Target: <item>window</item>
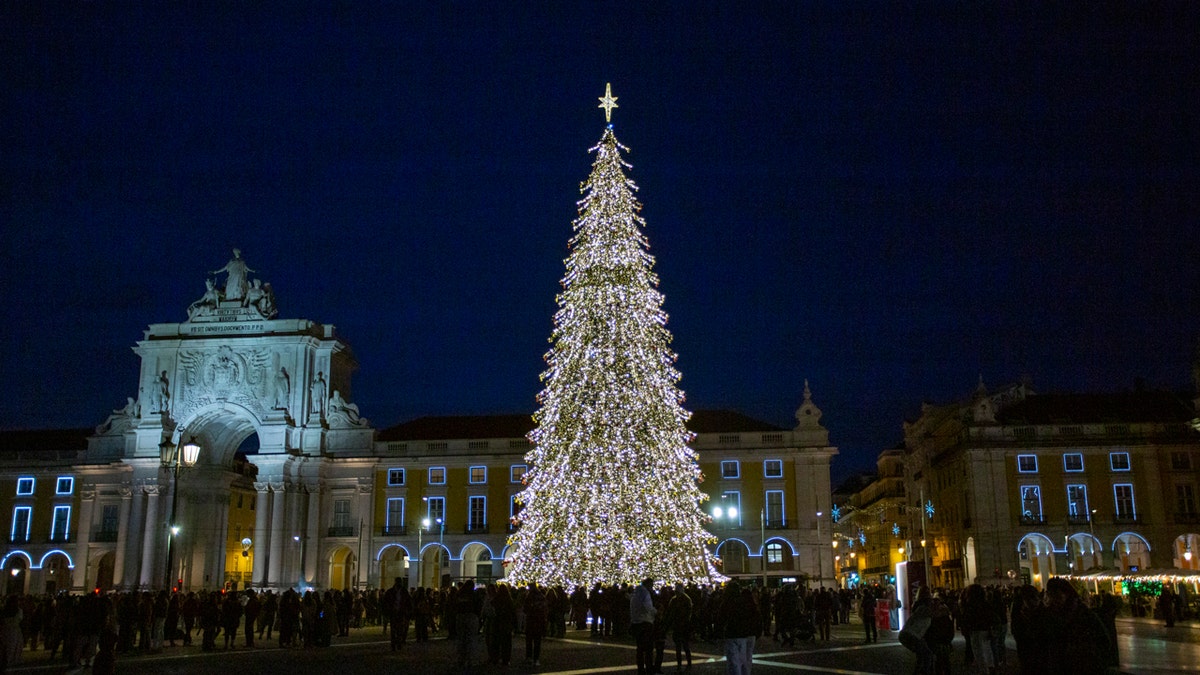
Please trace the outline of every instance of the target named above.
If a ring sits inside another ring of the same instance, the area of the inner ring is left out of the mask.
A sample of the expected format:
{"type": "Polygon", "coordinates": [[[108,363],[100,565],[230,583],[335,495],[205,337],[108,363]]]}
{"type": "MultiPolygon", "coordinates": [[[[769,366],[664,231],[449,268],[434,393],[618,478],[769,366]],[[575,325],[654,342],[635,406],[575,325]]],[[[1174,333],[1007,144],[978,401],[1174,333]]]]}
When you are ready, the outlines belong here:
{"type": "Polygon", "coordinates": [[[10,540],[14,543],[19,543],[28,542],[30,537],[31,507],[25,506],[18,506],[14,508],[12,526],[10,532],[10,540]]]}
{"type": "Polygon", "coordinates": [[[430,520],[431,526],[435,531],[440,529],[444,525],[445,513],[445,497],[430,497],[427,501],[428,509],[426,517],[430,520]]]}
{"type": "Polygon", "coordinates": [[[769,478],[783,478],[783,471],[782,460],[775,459],[764,460],[764,477],[769,478]]]}
{"type": "Polygon", "coordinates": [[[734,460],[721,461],[721,475],[723,479],[736,479],[740,477],[740,473],[739,462],[734,460]]]}
{"type": "Polygon", "coordinates": [[[401,468],[392,468],[388,470],[387,479],[387,486],[401,486],[405,485],[405,469],[401,468]]]}
{"type": "Polygon", "coordinates": [[[405,500],[402,498],[389,498],[387,501],[386,526],[388,533],[396,532],[397,533],[401,532],[405,523],[404,518],[404,512],[405,500]]]}
{"type": "Polygon", "coordinates": [[[519,494],[514,494],[510,496],[510,518],[514,518],[517,517],[521,510],[522,506],[519,501],[519,494]]]}
{"type": "Polygon", "coordinates": [[[469,470],[469,483],[474,484],[481,484],[487,482],[487,470],[486,466],[472,466],[469,470]]]}
{"type": "Polygon", "coordinates": [[[446,482],[446,472],[445,467],[431,467],[428,471],[428,483],[432,485],[444,485],[446,482]]]}
{"type": "Polygon", "coordinates": [[[1110,454],[1110,464],[1112,471],[1130,471],[1130,460],[1128,452],[1115,452],[1110,454]]]}
{"type": "Polygon", "coordinates": [[[35,486],[35,479],[32,477],[23,477],[18,479],[17,484],[17,496],[26,496],[33,495],[35,486]]]}
{"type": "Polygon", "coordinates": [[[119,528],[119,506],[114,504],[103,505],[101,520],[101,532],[114,534],[118,532],[119,528]]]}
{"type": "Polygon", "coordinates": [[[56,495],[69,495],[73,494],[74,478],[70,476],[65,476],[63,477],[58,477],[56,485],[56,495]]]}
{"type": "Polygon", "coordinates": [[[510,468],[510,482],[515,483],[521,483],[527,471],[527,465],[512,465],[510,468]]]}
{"type": "Polygon", "coordinates": [[[1028,522],[1040,522],[1042,519],[1042,507],[1040,493],[1040,487],[1035,485],[1020,486],[1021,496],[1022,520],[1028,522]]]}
{"type": "Polygon", "coordinates": [[[468,500],[468,527],[472,532],[483,531],[486,527],[486,497],[482,496],[471,496],[468,500]]]}
{"type": "Polygon", "coordinates": [[[343,530],[351,526],[350,517],[350,499],[335,499],[333,502],[333,518],[332,527],[343,530]]]}
{"type": "Polygon", "coordinates": [[[1171,464],[1173,470],[1192,470],[1191,454],[1185,451],[1171,452],[1171,464]]]}
{"type": "Polygon", "coordinates": [[[1068,509],[1069,517],[1077,519],[1080,518],[1090,518],[1090,512],[1088,508],[1086,485],[1078,484],[1067,485],[1068,509]]]}
{"type": "Polygon", "coordinates": [[[1196,505],[1193,486],[1190,484],[1178,484],[1175,486],[1176,492],[1176,513],[1194,515],[1196,512],[1196,505]]]}
{"type": "Polygon", "coordinates": [[[765,526],[771,528],[780,528],[785,526],[784,505],[784,494],[782,490],[770,490],[765,492],[765,526]]]}
{"type": "Polygon", "coordinates": [[[70,515],[71,507],[68,505],[59,505],[54,507],[53,518],[50,535],[51,541],[65,541],[69,538],[70,515]]]}
{"type": "Polygon", "coordinates": [[[1018,472],[1023,473],[1037,473],[1037,455],[1018,455],[1017,460],[1018,468],[1018,472]]]}
{"type": "Polygon", "coordinates": [[[1064,455],[1064,471],[1069,472],[1082,472],[1084,468],[1083,454],[1079,453],[1070,453],[1064,455]]]}
{"type": "Polygon", "coordinates": [[[1114,487],[1114,496],[1115,514],[1118,519],[1132,519],[1136,518],[1136,507],[1134,499],[1133,484],[1116,484],[1114,487]]]}
{"type": "Polygon", "coordinates": [[[783,549],[781,544],[777,542],[772,542],[767,544],[766,549],[766,560],[768,564],[781,564],[783,561],[783,549]]]}

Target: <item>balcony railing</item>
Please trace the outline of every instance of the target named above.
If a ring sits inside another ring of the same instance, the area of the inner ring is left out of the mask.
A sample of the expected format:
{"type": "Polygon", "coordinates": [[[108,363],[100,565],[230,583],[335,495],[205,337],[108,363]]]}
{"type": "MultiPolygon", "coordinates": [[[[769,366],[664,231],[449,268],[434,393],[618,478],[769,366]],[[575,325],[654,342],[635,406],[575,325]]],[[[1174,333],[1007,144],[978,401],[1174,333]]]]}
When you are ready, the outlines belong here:
{"type": "Polygon", "coordinates": [[[769,530],[781,530],[788,528],[787,522],[776,520],[767,520],[763,525],[764,529],[769,530]]]}
{"type": "Polygon", "coordinates": [[[400,536],[405,536],[407,533],[407,526],[403,525],[395,525],[391,526],[384,526],[381,530],[381,536],[389,537],[400,536]]]}
{"type": "Polygon", "coordinates": [[[1174,514],[1174,521],[1177,523],[1190,523],[1188,524],[1200,523],[1200,513],[1196,513],[1178,513],[1174,514]]]}
{"type": "Polygon", "coordinates": [[[330,526],[328,530],[327,536],[332,537],[350,537],[354,536],[354,526],[330,526]]]}
{"type": "Polygon", "coordinates": [[[464,534],[489,534],[489,528],[487,524],[469,524],[464,527],[464,534]]]}
{"type": "Polygon", "coordinates": [[[19,535],[15,536],[8,537],[8,542],[12,544],[19,544],[28,543],[32,540],[30,537],[23,535],[19,535]]]}
{"type": "Polygon", "coordinates": [[[112,543],[118,541],[118,531],[112,530],[102,530],[93,534],[92,541],[99,543],[112,543]]]}
{"type": "Polygon", "coordinates": [[[1113,518],[1113,523],[1117,525],[1137,524],[1141,524],[1141,517],[1133,514],[1116,514],[1113,518]]]}
{"type": "Polygon", "coordinates": [[[1088,525],[1091,519],[1086,515],[1068,515],[1067,521],[1069,525],[1088,525]]]}
{"type": "Polygon", "coordinates": [[[1045,516],[1025,514],[1020,517],[1020,524],[1023,526],[1041,526],[1046,524],[1045,516]]]}

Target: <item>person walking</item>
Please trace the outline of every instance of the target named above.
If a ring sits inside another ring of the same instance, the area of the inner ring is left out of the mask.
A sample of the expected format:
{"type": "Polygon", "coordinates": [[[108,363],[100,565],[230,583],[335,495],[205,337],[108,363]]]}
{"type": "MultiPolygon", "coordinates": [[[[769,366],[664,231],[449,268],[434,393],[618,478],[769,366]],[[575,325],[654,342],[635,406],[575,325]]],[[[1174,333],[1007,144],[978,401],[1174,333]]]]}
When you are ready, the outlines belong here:
{"type": "Polygon", "coordinates": [[[244,621],[245,645],[248,648],[254,648],[255,629],[255,625],[261,610],[261,605],[254,590],[247,588],[245,603],[243,607],[244,621]]]}
{"type": "Polygon", "coordinates": [[[458,647],[458,660],[460,667],[469,671],[472,667],[472,660],[475,640],[479,631],[479,623],[482,603],[477,597],[473,580],[467,579],[462,582],[454,601],[455,631],[458,647]]]}

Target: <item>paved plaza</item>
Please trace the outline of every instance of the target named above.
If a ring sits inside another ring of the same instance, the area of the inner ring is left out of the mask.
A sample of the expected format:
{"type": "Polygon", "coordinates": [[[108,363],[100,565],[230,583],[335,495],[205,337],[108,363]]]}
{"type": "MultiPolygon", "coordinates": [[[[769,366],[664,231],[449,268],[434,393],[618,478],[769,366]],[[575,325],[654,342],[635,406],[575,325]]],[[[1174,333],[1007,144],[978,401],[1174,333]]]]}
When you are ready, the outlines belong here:
{"type": "MultiPolygon", "coordinates": [[[[524,663],[524,637],[514,636],[514,663],[506,668],[481,664],[486,657],[480,644],[473,667],[465,669],[457,665],[455,645],[442,636],[424,644],[409,643],[401,653],[392,653],[380,628],[374,627],[353,631],[350,638],[335,638],[331,648],[279,649],[274,642],[260,644],[254,648],[204,653],[195,646],[166,648],[162,654],[121,656],[116,670],[123,675],[213,673],[233,675],[324,673],[343,675],[390,673],[438,674],[477,673],[559,675],[589,675],[603,673],[633,672],[633,645],[629,639],[592,638],[587,631],[569,631],[564,639],[545,639],[539,668],[524,663]]],[[[753,667],[754,673],[836,673],[844,675],[909,675],[915,660],[896,640],[896,633],[881,632],[879,644],[862,644],[860,624],[835,626],[830,642],[813,641],[788,649],[768,638],[758,640],[753,667]]],[[[1167,673],[1200,672],[1200,625],[1181,624],[1169,629],[1148,620],[1118,619],[1122,673],[1167,673]]],[[[726,672],[718,644],[699,642],[693,645],[693,674],[716,675],[726,672]]],[[[62,661],[50,662],[43,651],[26,652],[20,665],[9,672],[44,673],[68,672],[62,661]]],[[[955,674],[969,672],[963,664],[963,639],[956,637],[953,665],[955,674]]],[[[1007,674],[1018,673],[1014,646],[1010,637],[1007,674]]],[[[673,648],[669,641],[663,672],[675,673],[673,648]]]]}

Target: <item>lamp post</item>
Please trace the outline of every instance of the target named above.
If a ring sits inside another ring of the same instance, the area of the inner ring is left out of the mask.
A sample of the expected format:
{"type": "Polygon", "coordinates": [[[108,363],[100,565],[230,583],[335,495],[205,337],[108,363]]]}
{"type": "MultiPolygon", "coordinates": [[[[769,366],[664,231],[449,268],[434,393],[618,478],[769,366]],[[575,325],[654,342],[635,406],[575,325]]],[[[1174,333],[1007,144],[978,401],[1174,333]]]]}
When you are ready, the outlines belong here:
{"type": "Polygon", "coordinates": [[[821,511],[816,511],[816,530],[818,543],[817,550],[817,581],[819,586],[823,588],[823,580],[822,561],[821,550],[822,546],[819,542],[821,541],[821,528],[820,528],[822,513],[821,511]]]}
{"type": "Polygon", "coordinates": [[[169,438],[160,443],[160,461],[163,468],[172,469],[172,501],[167,542],[167,551],[165,573],[165,588],[172,589],[174,547],[173,542],[180,530],[177,521],[177,515],[179,484],[179,473],[181,465],[189,468],[195,465],[199,456],[200,448],[193,436],[187,443],[180,446],[171,442],[169,438]]]}
{"type": "Polygon", "coordinates": [[[418,529],[417,566],[418,575],[417,586],[422,588],[424,581],[422,573],[423,554],[422,549],[423,545],[422,540],[423,531],[430,526],[430,522],[429,518],[425,518],[421,521],[421,525],[418,529]]]}
{"type": "Polygon", "coordinates": [[[1089,522],[1089,531],[1091,536],[1091,540],[1089,543],[1091,561],[1092,563],[1090,567],[1098,567],[1103,565],[1096,565],[1095,554],[1095,546],[1096,540],[1094,532],[1094,520],[1097,513],[1097,509],[1090,509],[1089,522]]]}
{"type": "Polygon", "coordinates": [[[765,534],[765,507],[760,510],[760,539],[762,542],[763,549],[762,558],[762,587],[766,590],[768,581],[767,578],[767,554],[765,534]]]}
{"type": "MultiPolygon", "coordinates": [[[[723,519],[736,524],[738,516],[738,508],[730,506],[724,509],[720,506],[714,506],[712,512],[713,519],[719,521],[723,519]]],[[[764,571],[765,569],[765,556],[764,558],[764,571]]],[[[721,499],[726,499],[723,495],[721,499]]],[[[764,549],[764,557],[765,555],[765,547],[764,549]]]]}

